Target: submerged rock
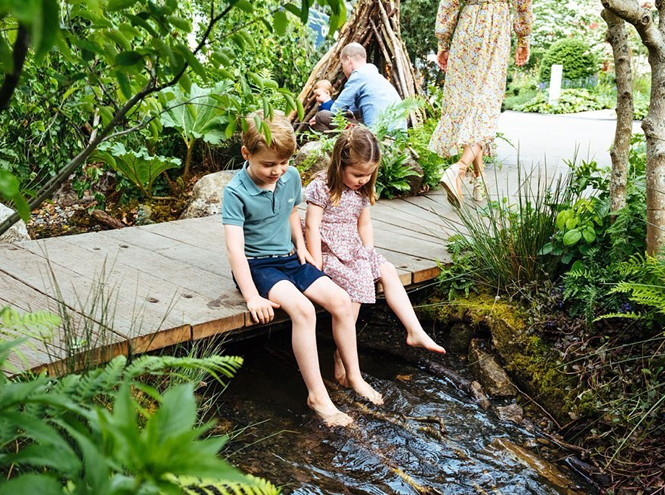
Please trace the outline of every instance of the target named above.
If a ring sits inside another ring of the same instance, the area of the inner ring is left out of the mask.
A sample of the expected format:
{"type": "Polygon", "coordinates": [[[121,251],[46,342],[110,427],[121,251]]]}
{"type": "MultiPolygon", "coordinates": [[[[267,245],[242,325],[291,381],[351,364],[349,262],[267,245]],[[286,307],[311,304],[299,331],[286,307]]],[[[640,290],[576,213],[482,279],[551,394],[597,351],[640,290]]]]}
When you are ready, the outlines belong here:
{"type": "Polygon", "coordinates": [[[223,197],[223,189],[237,172],[237,170],[226,170],[207,175],[198,180],[193,189],[191,198],[186,208],[180,218],[183,219],[204,217],[216,215],[220,213],[223,197]]]}
{"type": "Polygon", "coordinates": [[[450,326],[448,343],[447,343],[446,348],[449,352],[461,354],[462,353],[466,354],[468,352],[470,344],[476,333],[475,329],[463,322],[457,322],[450,326]]]}
{"type": "MultiPolygon", "coordinates": [[[[0,237],[0,243],[12,243],[19,242],[31,239],[28,233],[26,225],[23,220],[19,220],[0,237]]],[[[0,203],[0,222],[4,221],[7,218],[14,213],[14,210],[0,203]]]]}
{"type": "Polygon", "coordinates": [[[476,381],[472,381],[470,385],[469,390],[470,395],[474,397],[478,401],[480,406],[484,410],[488,410],[491,404],[480,383],[476,381]]]}
{"type": "Polygon", "coordinates": [[[479,339],[473,339],[469,348],[469,354],[468,358],[470,367],[487,393],[492,397],[514,397],[517,391],[511,382],[507,374],[499,364],[494,356],[489,353],[485,348],[485,342],[479,339]]]}
{"type": "Polygon", "coordinates": [[[511,404],[506,406],[497,406],[495,409],[497,414],[499,418],[505,421],[510,421],[516,424],[521,424],[523,417],[523,409],[519,405],[515,404],[511,404]]]}

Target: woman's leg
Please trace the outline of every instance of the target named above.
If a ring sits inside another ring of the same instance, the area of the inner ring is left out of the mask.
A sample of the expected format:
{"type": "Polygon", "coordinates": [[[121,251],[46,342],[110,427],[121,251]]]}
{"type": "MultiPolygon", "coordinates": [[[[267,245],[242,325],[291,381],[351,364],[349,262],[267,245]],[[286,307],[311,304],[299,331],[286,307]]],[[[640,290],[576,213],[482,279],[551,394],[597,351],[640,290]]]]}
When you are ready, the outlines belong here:
{"type": "Polygon", "coordinates": [[[444,354],[445,349],[434,342],[427,334],[422,327],[416,315],[410,300],[393,265],[389,263],[383,263],[380,267],[381,279],[387,303],[405,327],[408,335],[407,340],[407,344],[414,347],[421,347],[433,352],[444,354]]]}
{"type": "Polygon", "coordinates": [[[310,300],[319,304],[332,315],[333,331],[333,336],[346,372],[346,379],[350,387],[360,395],[366,398],[373,403],[379,405],[383,403],[382,395],[374,390],[363,378],[360,372],[356,338],[355,319],[351,302],[348,294],[327,277],[320,277],[303,292],[310,300]]]}
{"type": "Polygon", "coordinates": [[[316,340],[316,313],[311,301],[290,282],[283,280],[274,285],[269,294],[269,299],[279,304],[289,316],[292,322],[292,344],[295,357],[308,391],[307,405],[313,410],[327,423],[332,426],[346,426],[353,421],[351,417],[339,411],[332,401],[325,387],[320,371],[316,340]]]}

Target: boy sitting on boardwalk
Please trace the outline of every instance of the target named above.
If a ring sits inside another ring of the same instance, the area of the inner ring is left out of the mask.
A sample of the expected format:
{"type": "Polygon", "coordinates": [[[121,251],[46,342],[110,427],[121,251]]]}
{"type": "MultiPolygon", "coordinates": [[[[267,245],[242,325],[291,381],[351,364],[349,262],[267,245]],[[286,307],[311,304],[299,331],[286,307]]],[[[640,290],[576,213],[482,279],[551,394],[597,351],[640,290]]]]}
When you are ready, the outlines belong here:
{"type": "Polygon", "coordinates": [[[352,422],[351,418],[337,409],[329,397],[321,376],[316,345],[316,313],[312,302],[317,303],[332,314],[333,335],[346,371],[349,383],[354,390],[371,401],[375,401],[381,396],[361,377],[358,359],[354,318],[350,299],[347,293],[311,264],[312,259],[306,248],[299,216],[295,207],[301,202],[301,183],[298,171],[289,165],[289,160],[295,150],[296,142],[292,126],[283,115],[275,115],[273,121],[266,121],[271,133],[270,145],[255,125],[254,114],[247,118],[247,131],[243,133],[241,152],[246,161],[242,169],[231,180],[224,190],[222,213],[227,251],[234,279],[246,302],[249,311],[256,322],[267,323],[274,318],[274,308],[283,308],[292,320],[292,343],[295,356],[308,391],[307,405],[330,425],[346,426],[352,422]]]}

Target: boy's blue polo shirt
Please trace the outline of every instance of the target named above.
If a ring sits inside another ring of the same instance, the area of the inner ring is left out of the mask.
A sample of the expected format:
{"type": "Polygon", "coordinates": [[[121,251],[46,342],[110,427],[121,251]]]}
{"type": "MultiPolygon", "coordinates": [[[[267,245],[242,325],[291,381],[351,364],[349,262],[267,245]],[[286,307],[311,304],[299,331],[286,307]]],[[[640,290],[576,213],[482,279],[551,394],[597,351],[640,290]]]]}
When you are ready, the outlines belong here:
{"type": "Polygon", "coordinates": [[[280,255],[289,253],[294,247],[291,238],[291,231],[288,219],[294,207],[301,202],[302,189],[300,177],[296,168],[290,166],[284,174],[278,179],[274,192],[259,188],[247,173],[247,161],[242,169],[235,175],[224,189],[222,205],[222,214],[223,224],[242,226],[244,231],[245,251],[246,256],[280,255]]]}

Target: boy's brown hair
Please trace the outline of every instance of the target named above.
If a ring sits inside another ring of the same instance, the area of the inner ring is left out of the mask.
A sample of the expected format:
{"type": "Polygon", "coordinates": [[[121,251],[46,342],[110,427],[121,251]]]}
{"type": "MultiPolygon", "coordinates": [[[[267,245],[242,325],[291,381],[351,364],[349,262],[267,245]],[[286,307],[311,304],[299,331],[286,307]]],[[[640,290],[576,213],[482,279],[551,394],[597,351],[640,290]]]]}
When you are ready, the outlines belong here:
{"type": "Polygon", "coordinates": [[[319,80],[315,85],[313,89],[315,90],[320,88],[330,95],[332,95],[333,89],[333,87],[330,81],[326,79],[322,79],[324,80],[319,80]]]}
{"type": "Polygon", "coordinates": [[[264,119],[262,111],[257,111],[246,116],[245,120],[247,125],[247,130],[242,133],[242,144],[250,154],[254,154],[264,150],[269,149],[277,153],[280,158],[289,158],[294,154],[296,147],[296,139],[294,130],[291,124],[282,112],[275,111],[272,120],[264,119]],[[271,139],[270,145],[267,143],[264,132],[259,130],[256,124],[255,117],[260,118],[270,131],[271,139]]]}
{"type": "Polygon", "coordinates": [[[372,132],[364,126],[354,125],[341,133],[337,139],[334,146],[332,156],[327,173],[327,183],[330,193],[330,197],[332,205],[338,205],[344,188],[343,175],[344,168],[359,163],[376,163],[377,165],[369,181],[360,188],[358,192],[369,199],[370,204],[374,204],[376,200],[375,188],[381,156],[381,152],[378,141],[372,132]]]}

